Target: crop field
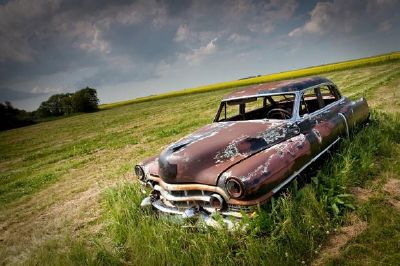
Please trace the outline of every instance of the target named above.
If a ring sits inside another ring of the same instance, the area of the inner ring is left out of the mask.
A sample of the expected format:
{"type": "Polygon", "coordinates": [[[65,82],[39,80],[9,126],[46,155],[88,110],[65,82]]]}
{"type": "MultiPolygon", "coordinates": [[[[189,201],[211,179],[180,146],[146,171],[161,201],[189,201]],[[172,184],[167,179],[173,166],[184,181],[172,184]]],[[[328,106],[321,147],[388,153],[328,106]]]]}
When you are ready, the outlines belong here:
{"type": "Polygon", "coordinates": [[[195,93],[201,93],[223,89],[236,88],[239,86],[243,86],[279,80],[288,79],[312,75],[317,75],[330,72],[367,66],[400,59],[400,52],[394,52],[386,54],[341,62],[331,64],[316,66],[300,69],[265,75],[230,81],[206,85],[194,88],[191,88],[154,95],[113,103],[100,105],[100,109],[108,109],[120,106],[162,99],[192,94],[195,93]]]}
{"type": "Polygon", "coordinates": [[[372,110],[371,122],[342,143],[336,151],[328,156],[307,180],[300,179],[292,183],[284,193],[259,210],[246,229],[233,232],[178,224],[139,207],[143,195],[132,172],[132,166],[137,162],[160,151],[168,144],[212,121],[221,97],[236,88],[222,88],[202,93],[193,93],[156,98],[148,101],[106,106],[99,112],[74,116],[0,133],[0,264],[47,265],[127,265],[213,265],[217,264],[232,265],[294,265],[298,264],[327,265],[398,265],[400,259],[400,60],[385,62],[379,61],[363,66],[327,69],[323,75],[333,80],[345,95],[353,99],[365,96],[372,110]]]}

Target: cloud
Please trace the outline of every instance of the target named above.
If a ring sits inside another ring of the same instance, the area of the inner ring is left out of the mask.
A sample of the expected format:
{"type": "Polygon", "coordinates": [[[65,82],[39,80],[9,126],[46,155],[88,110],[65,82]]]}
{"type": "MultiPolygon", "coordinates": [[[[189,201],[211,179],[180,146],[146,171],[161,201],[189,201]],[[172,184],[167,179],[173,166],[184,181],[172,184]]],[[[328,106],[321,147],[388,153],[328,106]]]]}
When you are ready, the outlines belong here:
{"type": "Polygon", "coordinates": [[[250,37],[245,35],[242,35],[237,33],[233,33],[228,37],[228,41],[230,41],[236,43],[244,43],[250,41],[250,37]]]}
{"type": "Polygon", "coordinates": [[[112,2],[87,0],[83,1],[49,0],[12,0],[0,6],[0,61],[6,61],[28,62],[33,61],[40,55],[43,45],[46,41],[50,43],[59,40],[69,43],[74,47],[90,53],[97,52],[102,55],[110,53],[111,49],[111,42],[105,37],[110,29],[118,25],[128,26],[151,22],[154,28],[162,28],[166,23],[167,15],[165,6],[155,0],[127,2],[123,1],[112,2]]]}
{"type": "MultiPolygon", "coordinates": [[[[261,2],[260,4],[252,6],[253,12],[258,15],[253,17],[252,21],[247,25],[248,29],[252,32],[270,33],[274,31],[276,25],[283,21],[287,21],[292,18],[293,15],[298,6],[297,1],[293,0],[285,1],[274,0],[267,2],[261,2]]],[[[245,8],[246,11],[250,8],[245,8]]]]}
{"type": "Polygon", "coordinates": [[[158,65],[157,63],[155,74],[160,77],[163,76],[167,75],[171,68],[172,67],[171,64],[167,63],[166,61],[162,60],[158,65]]]}
{"type": "Polygon", "coordinates": [[[58,88],[52,87],[35,87],[31,90],[31,94],[33,95],[37,95],[50,94],[61,93],[63,90],[63,88],[59,87],[58,88]]]}
{"type": "Polygon", "coordinates": [[[17,0],[8,2],[4,5],[0,5],[0,61],[13,60],[21,62],[27,62],[32,61],[35,54],[35,49],[30,45],[31,40],[37,38],[37,31],[46,31],[46,25],[39,23],[42,21],[48,16],[57,10],[60,4],[60,0],[38,0],[32,1],[17,0]]]}
{"type": "Polygon", "coordinates": [[[198,49],[194,49],[191,53],[186,54],[182,54],[181,57],[185,59],[187,61],[192,65],[196,65],[200,63],[202,61],[208,56],[215,53],[217,50],[217,46],[216,44],[217,38],[214,38],[204,46],[199,47],[198,49]]]}
{"type": "Polygon", "coordinates": [[[82,41],[79,45],[80,49],[86,50],[90,52],[99,52],[104,55],[105,54],[109,54],[111,49],[110,46],[109,42],[108,42],[101,38],[101,31],[95,26],[91,26],[93,27],[88,28],[84,35],[87,39],[87,41],[82,41]]]}
{"type": "MultiPolygon", "coordinates": [[[[298,54],[308,45],[306,38],[293,42],[286,32],[293,36],[315,35],[350,36],[355,38],[371,29],[380,34],[375,42],[385,42],[392,48],[399,23],[399,0],[359,0],[347,1],[341,0],[321,1],[311,7],[307,4],[299,8],[301,1],[295,0],[279,1],[215,0],[120,0],[116,1],[98,0],[10,0],[0,5],[0,87],[22,90],[31,93],[31,88],[50,92],[54,87],[61,90],[74,89],[89,85],[98,88],[119,88],[120,84],[152,82],[162,78],[173,80],[174,73],[186,71],[187,81],[195,83],[199,75],[190,76],[190,71],[209,71],[212,67],[201,63],[214,61],[213,67],[222,66],[230,62],[230,70],[223,73],[215,74],[214,80],[240,76],[239,71],[251,72],[261,60],[264,68],[270,61],[264,59],[275,56],[281,52],[285,55],[300,43],[305,44],[295,49],[298,54]],[[285,42],[285,46],[278,43],[285,42]]],[[[354,47],[367,43],[353,43],[354,47]]],[[[273,59],[275,65],[284,64],[273,59]]],[[[201,76],[210,78],[210,74],[201,76]]]]}
{"type": "Polygon", "coordinates": [[[348,3],[343,5],[341,1],[336,1],[334,2],[318,2],[310,14],[310,20],[301,27],[295,29],[289,33],[289,36],[299,36],[305,33],[323,34],[337,28],[346,32],[351,32],[354,22],[354,14],[350,14],[348,11],[348,3]]]}
{"type": "Polygon", "coordinates": [[[0,88],[0,102],[8,101],[12,101],[31,98],[41,95],[44,95],[44,93],[40,92],[29,92],[21,90],[17,90],[3,87],[4,88],[0,88]]]}
{"type": "Polygon", "coordinates": [[[330,34],[350,34],[356,31],[358,32],[375,30],[377,29],[388,30],[390,26],[390,19],[393,17],[398,17],[397,11],[400,9],[400,1],[384,0],[355,0],[351,1],[339,0],[335,0],[332,2],[318,2],[310,13],[310,18],[303,26],[293,29],[288,35],[291,37],[298,37],[307,34],[325,35],[330,34]]]}
{"type": "Polygon", "coordinates": [[[185,23],[184,25],[180,25],[175,35],[174,40],[174,41],[179,42],[183,41],[187,39],[190,33],[189,32],[188,26],[185,23]]]}
{"type": "Polygon", "coordinates": [[[381,22],[379,26],[380,31],[387,32],[391,30],[393,26],[391,22],[388,20],[384,20],[386,21],[381,22]]]}

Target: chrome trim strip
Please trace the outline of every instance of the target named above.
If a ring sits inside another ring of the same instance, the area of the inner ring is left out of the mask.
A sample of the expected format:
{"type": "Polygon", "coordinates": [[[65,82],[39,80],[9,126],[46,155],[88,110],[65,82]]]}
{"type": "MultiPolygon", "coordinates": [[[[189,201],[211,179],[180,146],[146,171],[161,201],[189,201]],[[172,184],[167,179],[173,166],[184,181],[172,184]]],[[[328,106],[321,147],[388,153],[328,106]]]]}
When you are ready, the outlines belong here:
{"type": "Polygon", "coordinates": [[[235,217],[238,218],[243,218],[243,215],[239,212],[220,212],[222,215],[235,217]]]}
{"type": "Polygon", "coordinates": [[[342,117],[345,123],[346,127],[346,133],[348,139],[350,136],[349,128],[347,119],[344,114],[340,113],[337,114],[341,117],[342,117]]]}
{"type": "MultiPolygon", "coordinates": [[[[313,118],[313,117],[321,114],[325,112],[332,107],[341,103],[347,98],[343,97],[338,100],[329,104],[318,110],[308,115],[308,119],[313,118]]],[[[304,120],[304,116],[302,116],[299,121],[303,121],[304,120]]]]}
{"type": "Polygon", "coordinates": [[[272,190],[272,191],[274,194],[280,190],[281,188],[287,184],[299,174],[307,167],[316,160],[330,148],[341,139],[339,137],[327,147],[321,152],[313,158],[306,164],[297,171],[295,171],[292,175],[279,185],[272,190]]]}
{"type": "Polygon", "coordinates": [[[168,192],[158,185],[155,185],[153,189],[159,191],[164,198],[170,201],[202,201],[209,202],[210,200],[210,196],[200,196],[202,195],[194,196],[184,196],[180,197],[174,196],[168,193],[168,192]]]}
{"type": "Polygon", "coordinates": [[[255,94],[244,96],[232,98],[222,99],[221,102],[227,102],[231,101],[244,99],[251,98],[255,98],[269,96],[273,96],[287,94],[293,94],[293,95],[297,93],[299,91],[292,91],[288,92],[281,92],[269,93],[255,94]]]}
{"type": "Polygon", "coordinates": [[[152,206],[159,210],[160,211],[168,213],[177,214],[183,215],[183,212],[178,210],[178,209],[170,207],[165,206],[160,200],[159,200],[152,202],[152,206]]]}
{"type": "MultiPolygon", "coordinates": [[[[160,211],[162,212],[180,215],[184,214],[184,210],[182,211],[177,208],[166,206],[161,200],[157,200],[157,201],[152,202],[153,207],[154,207],[160,211]]],[[[219,212],[221,215],[226,216],[231,216],[237,218],[241,218],[243,217],[241,213],[240,212],[236,212],[228,211],[226,212],[219,212]]],[[[211,213],[218,212],[211,208],[204,208],[211,213]]]]}
{"type": "MultiPolygon", "coordinates": [[[[301,90],[290,91],[282,92],[268,92],[259,94],[255,94],[239,97],[222,99],[221,102],[229,101],[234,100],[250,98],[257,97],[271,96],[275,95],[290,94],[302,93],[303,92],[306,90],[315,88],[326,85],[337,86],[332,82],[322,82],[317,85],[308,87],[301,90]]],[[[259,83],[259,85],[263,84],[264,83],[259,83]]]]}
{"type": "Polygon", "coordinates": [[[161,178],[149,175],[147,177],[148,180],[152,180],[153,181],[158,182],[159,185],[166,190],[178,191],[193,190],[201,190],[213,192],[220,194],[227,202],[230,198],[227,194],[222,188],[215,186],[200,184],[173,184],[165,183],[161,178]]]}

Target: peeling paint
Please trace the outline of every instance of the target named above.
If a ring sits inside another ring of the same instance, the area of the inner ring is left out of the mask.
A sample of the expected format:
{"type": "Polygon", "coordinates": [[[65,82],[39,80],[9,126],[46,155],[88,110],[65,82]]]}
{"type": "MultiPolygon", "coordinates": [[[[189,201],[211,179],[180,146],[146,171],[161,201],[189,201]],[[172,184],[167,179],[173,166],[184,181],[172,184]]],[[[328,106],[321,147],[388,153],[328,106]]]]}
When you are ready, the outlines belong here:
{"type": "MultiPolygon", "coordinates": [[[[160,155],[146,160],[140,164],[151,182],[169,188],[162,192],[169,198],[175,199],[181,195],[195,195],[202,198],[210,198],[213,192],[223,196],[225,201],[224,209],[225,213],[229,213],[229,208],[245,207],[249,208],[267,200],[273,195],[275,189],[285,185],[289,176],[297,175],[297,171],[312,161],[323,151],[327,150],[333,142],[346,133],[346,126],[337,113],[345,115],[349,122],[350,129],[356,124],[366,121],[369,115],[368,105],[364,99],[353,102],[342,96],[334,102],[316,111],[303,120],[297,112],[291,120],[275,120],[261,119],[238,121],[227,121],[213,123],[202,128],[170,145],[162,151],[160,155]],[[228,178],[235,178],[243,184],[243,194],[238,198],[232,198],[225,187],[225,183],[228,178]]],[[[261,94],[294,92],[298,107],[300,104],[300,92],[309,87],[313,88],[319,84],[327,84],[336,90],[332,82],[324,78],[316,77],[262,84],[231,93],[222,100],[226,101],[261,94]]],[[[169,208],[177,208],[174,202],[161,197],[159,201],[169,208]]],[[[210,202],[187,202],[199,208],[206,206],[210,202]]],[[[339,97],[340,93],[334,93],[339,97]]]]}

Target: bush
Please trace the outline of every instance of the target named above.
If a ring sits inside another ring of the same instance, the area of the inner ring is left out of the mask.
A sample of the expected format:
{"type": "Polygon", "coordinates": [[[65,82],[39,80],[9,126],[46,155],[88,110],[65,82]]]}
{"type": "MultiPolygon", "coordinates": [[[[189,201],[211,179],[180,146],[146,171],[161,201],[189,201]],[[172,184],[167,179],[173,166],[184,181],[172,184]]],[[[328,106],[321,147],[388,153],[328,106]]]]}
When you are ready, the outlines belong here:
{"type": "Polygon", "coordinates": [[[74,93],[72,97],[72,108],[74,112],[90,112],[97,111],[98,109],[98,103],[99,101],[97,97],[97,92],[96,90],[92,88],[87,87],[85,88],[80,90],[74,93]]]}
{"type": "Polygon", "coordinates": [[[98,110],[98,104],[99,100],[97,97],[97,91],[92,88],[87,87],[74,93],[58,94],[53,95],[46,101],[41,103],[41,104],[37,111],[37,117],[42,118],[53,116],[57,116],[68,115],[73,113],[86,112],[92,112],[98,110]]]}
{"type": "Polygon", "coordinates": [[[0,130],[4,130],[21,127],[33,124],[35,123],[33,120],[32,113],[27,112],[13,107],[10,102],[6,102],[4,103],[0,103],[0,130]]]}

